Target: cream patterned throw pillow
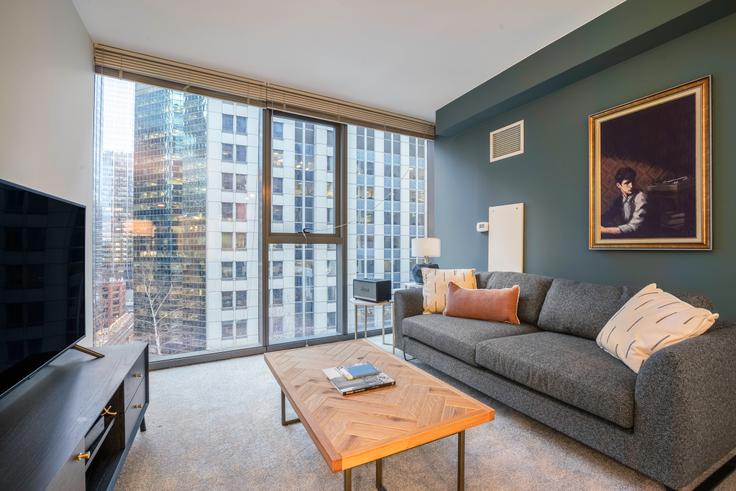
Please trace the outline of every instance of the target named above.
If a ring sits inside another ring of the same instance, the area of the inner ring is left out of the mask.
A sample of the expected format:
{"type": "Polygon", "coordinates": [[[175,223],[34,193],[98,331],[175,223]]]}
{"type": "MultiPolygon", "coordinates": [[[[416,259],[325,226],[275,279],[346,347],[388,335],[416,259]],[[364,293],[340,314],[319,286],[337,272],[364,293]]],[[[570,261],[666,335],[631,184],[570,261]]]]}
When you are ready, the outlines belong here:
{"type": "Polygon", "coordinates": [[[475,269],[440,269],[422,268],[423,282],[423,308],[424,314],[441,313],[445,310],[449,282],[453,282],[463,288],[476,289],[475,269]]]}
{"type": "Polygon", "coordinates": [[[706,309],[697,308],[660,289],[654,284],[650,284],[625,303],[623,307],[611,318],[597,336],[597,344],[607,352],[624,363],[637,374],[642,364],[656,351],[704,333],[711,327],[719,316],[706,309]]]}

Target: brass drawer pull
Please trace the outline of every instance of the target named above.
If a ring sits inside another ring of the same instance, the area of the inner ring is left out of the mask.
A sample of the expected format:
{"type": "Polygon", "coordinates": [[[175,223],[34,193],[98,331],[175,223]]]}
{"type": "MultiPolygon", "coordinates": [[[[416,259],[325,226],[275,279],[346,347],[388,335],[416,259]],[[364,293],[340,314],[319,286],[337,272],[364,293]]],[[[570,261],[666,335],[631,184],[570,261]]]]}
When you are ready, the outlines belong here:
{"type": "Polygon", "coordinates": [[[85,461],[89,459],[91,456],[91,452],[89,451],[81,453],[79,453],[76,457],[75,455],[75,460],[80,461],[85,460],[85,461]]]}
{"type": "Polygon", "coordinates": [[[111,411],[112,406],[107,406],[109,407],[104,408],[101,414],[103,416],[107,415],[110,416],[116,416],[117,414],[117,412],[115,411],[111,411]]]}
{"type": "Polygon", "coordinates": [[[143,404],[134,404],[132,407],[135,409],[141,409],[143,408],[143,404]]]}
{"type": "Polygon", "coordinates": [[[133,373],[132,376],[134,378],[143,378],[143,374],[141,373],[133,373]]]}

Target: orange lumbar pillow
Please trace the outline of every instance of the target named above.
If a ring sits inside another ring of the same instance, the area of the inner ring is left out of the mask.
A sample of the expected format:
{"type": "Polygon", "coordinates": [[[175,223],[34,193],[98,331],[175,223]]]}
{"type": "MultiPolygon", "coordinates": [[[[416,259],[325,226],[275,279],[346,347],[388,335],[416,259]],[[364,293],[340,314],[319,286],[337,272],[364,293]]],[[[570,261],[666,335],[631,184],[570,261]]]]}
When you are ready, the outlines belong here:
{"type": "Polygon", "coordinates": [[[443,313],[448,316],[468,318],[491,321],[511,323],[516,325],[520,324],[517,312],[520,290],[519,286],[515,285],[510,288],[496,289],[465,289],[450,281],[448,288],[446,306],[443,313]]]}

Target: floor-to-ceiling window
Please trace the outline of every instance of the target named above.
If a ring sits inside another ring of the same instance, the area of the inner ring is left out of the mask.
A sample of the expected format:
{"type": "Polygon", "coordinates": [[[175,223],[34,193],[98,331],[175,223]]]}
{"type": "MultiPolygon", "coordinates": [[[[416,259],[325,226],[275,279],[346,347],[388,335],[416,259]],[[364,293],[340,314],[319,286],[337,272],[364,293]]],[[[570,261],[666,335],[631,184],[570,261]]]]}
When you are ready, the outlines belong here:
{"type": "Polygon", "coordinates": [[[94,344],[99,345],[140,340],[149,342],[152,359],[260,344],[258,313],[258,267],[260,175],[259,171],[261,108],[140,83],[100,76],[96,80],[95,200],[94,205],[94,344]]]}
{"type": "MultiPolygon", "coordinates": [[[[357,126],[349,125],[347,142],[348,196],[348,296],[352,297],[352,279],[356,277],[380,278],[391,280],[393,289],[401,288],[403,284],[410,282],[410,272],[417,259],[411,256],[411,238],[425,237],[427,228],[426,204],[427,154],[428,143],[425,139],[357,126]]],[[[385,310],[385,326],[391,326],[390,310],[385,310]]],[[[368,326],[376,326],[372,311],[369,311],[368,326]]]]}
{"type": "Polygon", "coordinates": [[[336,163],[338,152],[337,135],[341,129],[338,125],[274,113],[271,119],[271,156],[269,169],[270,181],[270,233],[266,236],[269,269],[268,294],[269,343],[274,344],[336,335],[342,333],[338,326],[338,265],[341,255],[343,230],[338,221],[340,216],[337,198],[341,184],[339,180],[340,173],[336,163]]]}
{"type": "Polygon", "coordinates": [[[261,349],[320,338],[345,336],[354,329],[346,308],[354,276],[390,278],[395,289],[408,281],[414,258],[410,257],[410,239],[426,234],[427,140],[401,134],[293,116],[238,102],[100,75],[96,77],[94,243],[94,344],[100,345],[141,340],[149,343],[152,360],[237,349],[261,349]]]}

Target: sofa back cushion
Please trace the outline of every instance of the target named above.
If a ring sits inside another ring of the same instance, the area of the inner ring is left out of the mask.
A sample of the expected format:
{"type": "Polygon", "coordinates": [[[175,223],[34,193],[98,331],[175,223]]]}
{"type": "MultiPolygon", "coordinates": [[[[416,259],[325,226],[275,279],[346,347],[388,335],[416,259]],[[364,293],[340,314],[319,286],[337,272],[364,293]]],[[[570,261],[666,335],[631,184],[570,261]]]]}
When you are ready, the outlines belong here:
{"type": "Polygon", "coordinates": [[[627,287],[587,283],[564,279],[554,279],[546,297],[539,316],[538,326],[544,330],[570,334],[594,340],[608,321],[636,292],[627,287]]]}
{"type": "Polygon", "coordinates": [[[695,307],[709,310],[713,310],[714,306],[712,302],[709,298],[703,295],[674,291],[673,290],[672,294],[681,300],[695,307]]]}
{"type": "Polygon", "coordinates": [[[477,288],[479,289],[483,289],[487,288],[487,284],[493,273],[491,272],[477,272],[475,273],[477,288]]]}
{"type": "Polygon", "coordinates": [[[596,283],[589,283],[555,278],[550,288],[539,316],[539,327],[545,330],[564,333],[591,339],[595,339],[611,317],[637,292],[626,286],[600,285],[596,283]]]}
{"type": "Polygon", "coordinates": [[[495,289],[510,288],[517,284],[520,289],[520,294],[517,313],[520,321],[532,324],[537,324],[542,306],[553,279],[549,277],[532,274],[513,272],[492,272],[484,288],[495,289]]]}
{"type": "MultiPolygon", "coordinates": [[[[536,325],[544,330],[576,335],[594,340],[612,316],[631,298],[640,290],[642,286],[618,286],[588,283],[565,279],[556,279],[552,283],[545,299],[536,325]]],[[[674,292],[675,296],[695,307],[713,310],[713,303],[703,295],[680,292],[674,292]]],[[[524,320],[520,312],[519,317],[524,320]]],[[[522,298],[524,293],[522,289],[522,298]]]]}

